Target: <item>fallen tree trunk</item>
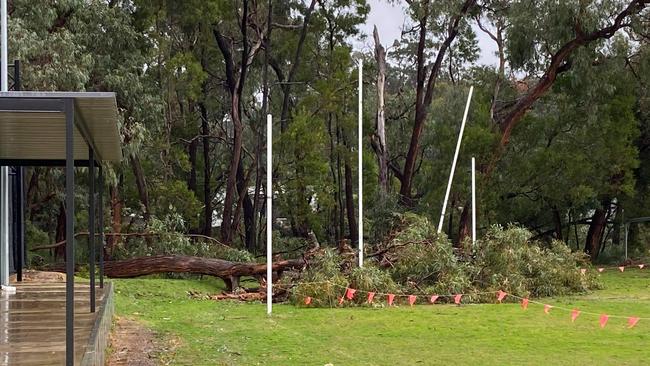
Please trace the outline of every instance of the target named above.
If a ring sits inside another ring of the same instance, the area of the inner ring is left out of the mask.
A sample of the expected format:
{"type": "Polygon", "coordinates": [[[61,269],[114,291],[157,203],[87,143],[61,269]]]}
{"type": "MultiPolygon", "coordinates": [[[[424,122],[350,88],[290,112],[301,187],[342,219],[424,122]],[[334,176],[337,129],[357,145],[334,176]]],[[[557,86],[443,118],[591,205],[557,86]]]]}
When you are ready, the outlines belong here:
{"type": "MultiPolygon", "coordinates": [[[[214,276],[223,279],[230,292],[239,287],[240,278],[246,276],[254,277],[263,285],[266,280],[266,264],[246,262],[233,262],[221,259],[173,255],[169,256],[160,255],[141,257],[118,261],[105,261],[104,266],[104,275],[111,278],[131,278],[160,273],[190,273],[214,276]]],[[[301,259],[279,260],[274,262],[272,266],[274,280],[278,279],[284,271],[292,269],[302,269],[306,264],[305,260],[301,259]]],[[[50,271],[65,272],[65,266],[62,264],[45,267],[50,271]]]]}
{"type": "MultiPolygon", "coordinates": [[[[148,256],[119,261],[113,261],[105,262],[105,268],[104,272],[107,277],[118,278],[129,278],[158,273],[172,272],[177,273],[190,273],[208,275],[222,278],[231,291],[239,286],[239,279],[243,276],[254,276],[261,282],[266,274],[266,264],[241,262],[233,262],[220,259],[189,256],[148,256]]],[[[273,262],[272,269],[279,277],[284,270],[302,268],[305,264],[304,259],[293,259],[273,262]]]]}

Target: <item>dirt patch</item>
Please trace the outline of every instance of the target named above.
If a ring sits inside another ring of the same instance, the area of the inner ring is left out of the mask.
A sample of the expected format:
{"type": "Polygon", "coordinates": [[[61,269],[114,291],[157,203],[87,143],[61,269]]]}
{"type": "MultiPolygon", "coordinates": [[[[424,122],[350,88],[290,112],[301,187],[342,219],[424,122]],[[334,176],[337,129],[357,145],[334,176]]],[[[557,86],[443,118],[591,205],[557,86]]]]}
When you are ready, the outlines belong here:
{"type": "Polygon", "coordinates": [[[124,365],[133,366],[153,366],[165,363],[161,355],[173,353],[171,347],[164,342],[157,338],[155,333],[151,330],[145,327],[139,322],[122,317],[118,317],[115,322],[113,330],[111,333],[111,351],[107,362],[107,366],[120,366],[124,365]]]}

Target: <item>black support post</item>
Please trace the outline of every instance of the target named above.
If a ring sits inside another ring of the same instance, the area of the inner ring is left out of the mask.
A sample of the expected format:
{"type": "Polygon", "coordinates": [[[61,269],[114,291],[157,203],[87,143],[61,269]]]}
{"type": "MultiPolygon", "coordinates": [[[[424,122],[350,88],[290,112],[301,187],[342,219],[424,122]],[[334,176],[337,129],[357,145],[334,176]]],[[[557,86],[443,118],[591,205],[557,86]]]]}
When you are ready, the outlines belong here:
{"type": "MultiPolygon", "coordinates": [[[[24,180],[24,168],[21,166],[15,166],[15,172],[16,182],[14,186],[16,199],[15,220],[16,227],[14,241],[15,239],[17,249],[16,256],[17,260],[16,266],[17,282],[23,282],[23,267],[25,263],[26,254],[25,239],[25,203],[24,180]]],[[[14,60],[14,72],[13,79],[14,83],[13,88],[14,91],[21,91],[20,60],[14,60]]]]}
{"type": "Polygon", "coordinates": [[[66,141],[65,145],[66,157],[65,173],[66,179],[66,193],[65,197],[66,207],[66,366],[74,366],[74,281],[75,259],[74,236],[74,219],[75,215],[74,204],[74,143],[73,139],[74,135],[74,99],[66,99],[64,107],[66,126],[66,141]]]}
{"type": "Polygon", "coordinates": [[[23,182],[24,168],[17,166],[13,167],[13,172],[11,182],[11,194],[13,195],[12,206],[12,242],[14,253],[14,266],[18,282],[22,282],[23,278],[23,268],[25,260],[24,223],[24,187],[23,182]]]}
{"type": "Polygon", "coordinates": [[[16,91],[20,91],[21,89],[20,70],[20,60],[14,60],[14,77],[13,75],[14,83],[13,90],[16,91]]]}
{"type": "Polygon", "coordinates": [[[88,237],[89,255],[90,294],[90,312],[94,313],[96,308],[95,285],[95,227],[95,168],[95,163],[94,150],[88,145],[89,155],[89,165],[88,169],[89,179],[89,206],[88,219],[89,233],[88,237]]]}
{"type": "Polygon", "coordinates": [[[98,204],[99,240],[99,284],[100,288],[104,289],[104,222],[104,211],[103,200],[104,182],[103,169],[101,164],[99,164],[98,171],[99,180],[98,199],[98,204]]]}

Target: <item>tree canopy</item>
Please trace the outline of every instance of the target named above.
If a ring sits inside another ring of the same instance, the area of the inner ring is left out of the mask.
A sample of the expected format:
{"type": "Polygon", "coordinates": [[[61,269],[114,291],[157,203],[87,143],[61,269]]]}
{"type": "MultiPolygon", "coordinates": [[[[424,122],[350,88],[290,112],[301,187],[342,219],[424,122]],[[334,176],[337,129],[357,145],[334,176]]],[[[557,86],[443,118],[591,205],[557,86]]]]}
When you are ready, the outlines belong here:
{"type": "MultiPolygon", "coordinates": [[[[625,218],[649,215],[650,77],[650,3],[646,0],[539,1],[527,0],[393,0],[408,14],[400,40],[384,45],[379,31],[375,38],[361,31],[372,5],[365,0],[194,0],[181,2],[162,0],[72,0],[52,2],[13,1],[9,5],[10,56],[21,61],[23,90],[116,91],[125,161],[119,166],[110,166],[106,230],[111,233],[105,255],[110,258],[142,253],[173,254],[184,251],[215,256],[214,242],[256,253],[264,251],[265,196],[274,196],[274,231],[282,246],[295,246],[294,240],[313,239],[334,246],[357,240],[357,176],[364,174],[365,235],[373,244],[384,240],[386,218],[396,212],[411,212],[438,219],[467,92],[471,84],[476,88],[446,217],[445,232],[460,248],[470,230],[469,160],[476,156],[478,171],[478,226],[480,234],[495,224],[519,223],[542,241],[562,240],[574,250],[588,252],[595,261],[601,253],[618,248],[625,218]],[[363,167],[357,166],[357,66],[364,63],[363,167]],[[274,116],[273,172],[265,171],[266,114],[274,116]],[[479,34],[495,43],[495,65],[479,65],[479,34]],[[164,241],[123,235],[130,233],[166,234],[164,241]],[[265,175],[273,174],[273,192],[265,192],[265,175]],[[361,41],[372,47],[353,47],[361,41]]],[[[31,168],[27,174],[28,242],[34,246],[63,240],[63,172],[54,168],[31,168]]],[[[639,251],[649,250],[641,242],[646,230],[633,226],[630,236],[639,251]]],[[[77,220],[87,220],[79,210],[77,220]]]]}

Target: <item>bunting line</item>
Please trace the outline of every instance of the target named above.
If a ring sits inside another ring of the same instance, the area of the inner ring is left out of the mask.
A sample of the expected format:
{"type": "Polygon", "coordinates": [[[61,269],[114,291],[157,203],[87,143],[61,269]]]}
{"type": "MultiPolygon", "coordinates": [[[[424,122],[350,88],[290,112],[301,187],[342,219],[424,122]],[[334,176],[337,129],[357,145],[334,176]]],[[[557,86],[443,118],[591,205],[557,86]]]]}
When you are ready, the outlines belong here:
{"type": "MultiPolygon", "coordinates": [[[[638,268],[639,270],[643,270],[646,266],[646,264],[642,263],[638,263],[640,264],[635,264],[619,266],[604,266],[592,267],[590,268],[594,268],[600,273],[604,272],[606,270],[617,270],[622,273],[623,272],[628,268],[638,268]]],[[[583,276],[587,273],[588,268],[583,268],[578,269],[583,276]]]]}
{"type": "MultiPolygon", "coordinates": [[[[470,296],[491,294],[495,296],[496,301],[500,304],[507,295],[519,301],[523,310],[527,310],[530,304],[541,305],[545,314],[549,314],[552,308],[562,311],[570,312],[572,322],[576,321],[580,315],[586,315],[598,317],[600,327],[605,328],[608,323],[609,319],[627,319],[627,328],[634,328],[640,320],[649,321],[650,317],[641,317],[617,315],[584,311],[577,308],[568,308],[537,301],[531,300],[527,297],[522,297],[508,293],[502,290],[496,291],[478,292],[472,293],[438,294],[431,294],[428,302],[434,305],[439,298],[448,298],[453,299],[453,303],[457,305],[461,305],[463,296],[470,296]]],[[[328,281],[321,281],[317,282],[307,282],[301,284],[327,284],[344,289],[343,295],[338,297],[338,304],[342,305],[345,300],[352,301],[357,293],[365,293],[367,297],[366,303],[372,304],[376,296],[385,297],[388,306],[393,306],[396,298],[406,298],[409,305],[412,306],[417,302],[418,296],[427,297],[430,295],[424,295],[384,293],[354,289],[348,286],[344,286],[328,281]]],[[[304,303],[307,307],[314,301],[310,296],[304,298],[304,303]]]]}

